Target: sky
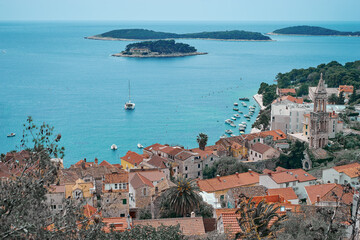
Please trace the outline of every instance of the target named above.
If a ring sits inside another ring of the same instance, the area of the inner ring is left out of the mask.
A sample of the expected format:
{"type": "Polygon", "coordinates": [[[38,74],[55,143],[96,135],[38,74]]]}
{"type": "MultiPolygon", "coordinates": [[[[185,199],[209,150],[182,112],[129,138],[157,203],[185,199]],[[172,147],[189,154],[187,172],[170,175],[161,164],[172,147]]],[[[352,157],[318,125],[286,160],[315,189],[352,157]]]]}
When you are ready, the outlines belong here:
{"type": "Polygon", "coordinates": [[[64,20],[91,20],[98,21],[117,20],[121,21],[125,20],[132,21],[136,20],[163,21],[360,21],[360,0],[0,0],[0,21],[17,20],[43,21],[64,20]]]}

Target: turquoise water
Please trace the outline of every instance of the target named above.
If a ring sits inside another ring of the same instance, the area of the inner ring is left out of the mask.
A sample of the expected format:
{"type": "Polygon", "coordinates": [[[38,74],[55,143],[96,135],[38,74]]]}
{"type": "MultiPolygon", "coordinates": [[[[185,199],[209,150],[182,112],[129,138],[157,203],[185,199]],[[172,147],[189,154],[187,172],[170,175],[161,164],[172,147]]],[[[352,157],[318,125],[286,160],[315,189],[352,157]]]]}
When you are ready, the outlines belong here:
{"type": "MultiPolygon", "coordinates": [[[[278,72],[285,72],[295,68],[305,68],[334,60],[343,63],[360,59],[360,38],[350,37],[311,37],[273,36],[274,42],[249,42],[180,40],[209,55],[164,59],[136,59],[110,57],[112,53],[121,52],[129,42],[87,40],[82,37],[93,35],[117,28],[145,28],[160,31],[178,32],[178,33],[233,29],[257,31],[266,33],[282,27],[305,23],[263,22],[74,22],[0,22],[0,152],[4,153],[14,149],[20,144],[22,125],[30,114],[37,123],[46,122],[56,127],[54,131],[62,134],[62,144],[66,147],[65,165],[68,166],[85,157],[91,160],[96,157],[114,163],[129,150],[141,152],[135,147],[139,142],[145,146],[156,143],[180,144],[190,148],[197,146],[196,137],[198,133],[203,132],[209,135],[209,144],[214,144],[229,126],[224,124],[224,120],[233,116],[232,105],[240,97],[252,97],[257,91],[259,85],[262,81],[272,83],[278,72]],[[131,81],[132,98],[136,104],[136,111],[123,111],[123,105],[128,97],[128,80],[131,81]],[[109,150],[113,143],[118,144],[119,150],[115,152],[109,150]],[[18,135],[12,139],[5,136],[14,131],[18,135]]],[[[348,31],[360,31],[360,22],[323,23],[307,23],[308,24],[348,31]]]]}

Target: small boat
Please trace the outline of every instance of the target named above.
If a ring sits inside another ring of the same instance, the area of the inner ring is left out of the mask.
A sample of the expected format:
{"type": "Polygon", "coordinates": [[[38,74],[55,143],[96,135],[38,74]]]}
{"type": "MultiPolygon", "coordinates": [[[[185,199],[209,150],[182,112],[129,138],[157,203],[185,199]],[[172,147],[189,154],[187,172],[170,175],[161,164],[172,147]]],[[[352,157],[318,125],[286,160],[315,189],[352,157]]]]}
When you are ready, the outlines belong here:
{"type": "Polygon", "coordinates": [[[7,137],[14,137],[16,134],[12,132],[13,133],[8,134],[7,137]]]}
{"type": "Polygon", "coordinates": [[[239,108],[235,108],[234,106],[233,110],[235,111],[239,111],[239,108]]]}
{"type": "Polygon", "coordinates": [[[230,119],[226,119],[225,122],[226,124],[230,124],[232,121],[230,119]]]}
{"type": "Polygon", "coordinates": [[[231,130],[225,130],[225,133],[230,134],[234,132],[231,130]]]}
{"type": "Polygon", "coordinates": [[[231,134],[230,135],[231,137],[235,137],[237,135],[231,134]]]}
{"type": "Polygon", "coordinates": [[[220,136],[221,139],[228,137],[224,134],[225,135],[220,136]]]}
{"type": "Polygon", "coordinates": [[[236,102],[235,101],[234,106],[238,106],[238,103],[236,102]]]}
{"type": "Polygon", "coordinates": [[[244,131],[240,131],[240,134],[244,134],[245,132],[244,131]]]}
{"type": "Polygon", "coordinates": [[[249,109],[255,109],[255,107],[253,106],[249,106],[249,109]]]}
{"type": "Polygon", "coordinates": [[[111,150],[117,150],[118,147],[114,144],[112,145],[111,146],[111,150]]]}
{"type": "Polygon", "coordinates": [[[235,121],[237,119],[235,117],[231,117],[231,119],[235,121]]]}
{"type": "Polygon", "coordinates": [[[246,128],[247,126],[244,124],[238,124],[239,128],[240,127],[246,128]]]}
{"type": "Polygon", "coordinates": [[[243,107],[247,107],[247,104],[245,103],[244,102],[243,107]]]}
{"type": "Polygon", "coordinates": [[[244,101],[249,101],[249,98],[243,97],[245,98],[239,98],[239,100],[244,101]]]}
{"type": "Polygon", "coordinates": [[[238,114],[234,114],[235,119],[236,118],[239,118],[242,117],[238,114]]]}
{"type": "Polygon", "coordinates": [[[236,127],[236,126],[234,123],[230,123],[231,128],[232,127],[236,127]]]}
{"type": "Polygon", "coordinates": [[[238,111],[238,113],[243,114],[243,112],[242,111],[238,111]]]}
{"type": "Polygon", "coordinates": [[[129,82],[129,101],[125,103],[124,107],[126,111],[127,110],[134,110],[135,108],[135,103],[132,103],[130,97],[130,80],[129,82]]]}
{"type": "Polygon", "coordinates": [[[247,123],[246,122],[242,122],[242,124],[247,125],[247,123]]]}
{"type": "Polygon", "coordinates": [[[139,143],[137,145],[137,147],[140,149],[144,148],[142,147],[144,146],[139,143]]]}
{"type": "Polygon", "coordinates": [[[250,116],[246,114],[245,113],[244,117],[247,118],[250,116]]]}

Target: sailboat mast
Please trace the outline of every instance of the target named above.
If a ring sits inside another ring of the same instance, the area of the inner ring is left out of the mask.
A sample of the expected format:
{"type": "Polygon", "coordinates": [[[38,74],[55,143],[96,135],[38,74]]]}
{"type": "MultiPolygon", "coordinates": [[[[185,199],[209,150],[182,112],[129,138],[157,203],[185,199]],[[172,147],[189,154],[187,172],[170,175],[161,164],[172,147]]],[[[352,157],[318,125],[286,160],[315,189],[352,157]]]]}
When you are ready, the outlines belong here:
{"type": "Polygon", "coordinates": [[[129,83],[129,102],[131,98],[130,96],[130,79],[128,83],[129,83]]]}

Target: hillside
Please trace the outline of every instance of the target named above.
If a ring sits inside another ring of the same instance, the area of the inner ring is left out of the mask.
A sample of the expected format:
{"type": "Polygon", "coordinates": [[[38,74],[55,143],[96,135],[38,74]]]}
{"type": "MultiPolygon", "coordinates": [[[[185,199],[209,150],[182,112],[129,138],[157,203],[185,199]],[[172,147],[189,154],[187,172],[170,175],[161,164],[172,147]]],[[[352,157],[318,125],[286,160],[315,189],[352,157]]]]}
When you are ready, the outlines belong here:
{"type": "Polygon", "coordinates": [[[356,32],[344,32],[320,27],[312,26],[307,26],[303,25],[305,26],[298,26],[288,27],[276,30],[269,34],[293,35],[308,35],[327,36],[333,35],[338,36],[360,36],[360,31],[356,32]]]}
{"type": "Polygon", "coordinates": [[[226,40],[243,40],[270,41],[271,38],[260,33],[256,32],[241,31],[237,30],[227,31],[203,32],[197,33],[188,33],[182,34],[162,32],[158,32],[150,30],[144,29],[121,29],[117,30],[114,30],[90,37],[86,37],[87,39],[110,40],[146,40],[169,39],[203,39],[226,40]]]}

